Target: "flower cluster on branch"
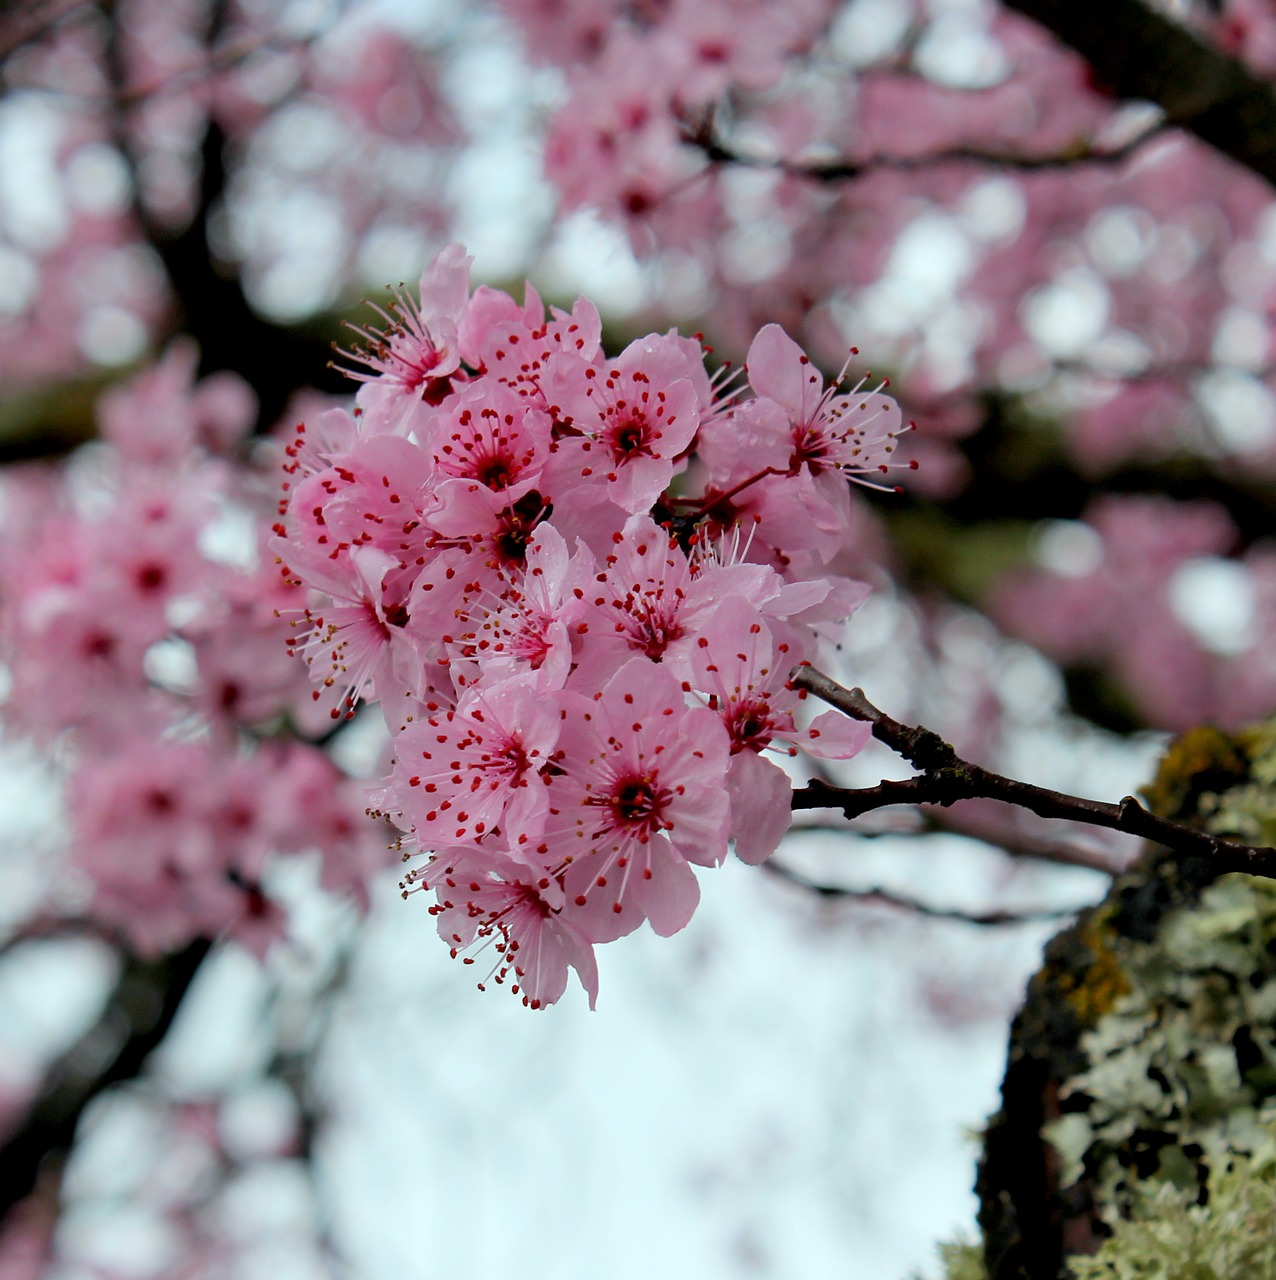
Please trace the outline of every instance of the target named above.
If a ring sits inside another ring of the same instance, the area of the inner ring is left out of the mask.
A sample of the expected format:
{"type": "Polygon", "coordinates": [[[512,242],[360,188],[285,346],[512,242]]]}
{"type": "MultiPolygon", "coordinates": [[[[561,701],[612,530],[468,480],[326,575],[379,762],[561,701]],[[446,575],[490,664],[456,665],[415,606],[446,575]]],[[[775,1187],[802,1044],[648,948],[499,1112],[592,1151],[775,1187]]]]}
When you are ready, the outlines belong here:
{"type": "Polygon", "coordinates": [[[316,702],[339,721],[365,696],[379,699],[394,742],[394,762],[376,803],[404,831],[405,856],[426,855],[405,877],[405,893],[430,892],[444,941],[537,1008],[557,1000],[573,967],[593,1000],[597,987],[592,947],[648,923],[661,935],[683,928],[699,900],[693,867],[720,864],[732,840],[739,857],[756,863],[771,855],[788,824],[790,779],[764,752],[846,758],[866,742],[868,728],[829,711],[806,723],[790,670],[817,657],[822,632],[847,619],[868,588],[836,571],[850,519],[847,477],[875,486],[895,468],[901,412],[880,387],[830,385],[779,326],[763,327],[748,350],[746,383],[707,371],[701,342],[672,332],[639,338],[613,359],[603,354],[598,313],[587,300],[549,314],[530,285],[522,302],[486,287],[469,294],[469,258],[454,244],[425,269],[418,299],[401,293],[350,358],[362,383],[353,413],[334,409],[300,428],[288,451],[286,499],[275,545],[290,585],[312,588],[312,601],[290,619],[293,649],[310,664],[316,702]]]}

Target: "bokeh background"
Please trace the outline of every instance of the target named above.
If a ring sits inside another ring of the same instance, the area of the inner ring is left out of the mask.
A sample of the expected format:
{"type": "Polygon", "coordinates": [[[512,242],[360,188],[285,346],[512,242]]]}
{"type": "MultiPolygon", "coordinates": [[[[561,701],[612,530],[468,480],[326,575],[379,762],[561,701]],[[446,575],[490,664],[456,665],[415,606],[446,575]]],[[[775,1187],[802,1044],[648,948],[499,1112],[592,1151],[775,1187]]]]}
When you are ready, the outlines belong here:
{"type": "MultiPolygon", "coordinates": [[[[901,492],[854,491],[855,525],[839,567],[873,584],[829,670],[901,720],[928,723],[968,756],[1025,780],[1114,801],[1145,783],[1169,734],[1208,721],[1232,728],[1276,708],[1272,321],[1276,238],[1263,111],[1232,119],[1153,71],[1181,54],[1239,94],[1265,91],[1276,65],[1276,21],[1247,0],[1074,8],[1077,28],[1053,32],[1050,6],[973,0],[804,0],[778,5],[662,0],[506,0],[505,4],[290,0],[18,0],[0,12],[0,713],[0,1165],[15,1176],[0,1244],[0,1277],[497,1277],[891,1277],[936,1273],[936,1242],[973,1230],[977,1129],[995,1105],[1008,1024],[1046,937],[1101,894],[1135,846],[978,804],[841,821],[805,813],[770,866],[703,876],[701,911],[674,940],[639,933],[603,951],[598,1012],[577,992],[536,1016],[451,963],[419,901],[401,902],[384,835],[357,824],[385,744],[374,711],[332,735],[294,710],[287,672],[264,710],[209,708],[208,681],[268,631],[265,544],[286,432],[354,389],[335,361],[393,318],[375,312],[447,242],[465,244],[477,283],[599,305],[611,351],[653,328],[703,333],[719,359],[738,363],[760,324],[780,321],[833,376],[856,345],[852,376],[886,377],[918,428],[909,442],[919,465],[901,492]],[[264,762],[280,742],[331,769],[332,824],[312,833],[294,794],[221,772],[208,813],[250,802],[277,844],[226,889],[254,907],[233,925],[142,936],[102,869],[142,858],[142,843],[107,802],[106,764],[131,757],[141,735],[264,762]],[[137,434],[179,511],[199,508],[199,563],[234,567],[200,615],[175,588],[126,675],[78,668],[68,629],[114,611],[111,528],[125,521],[137,434]]],[[[848,786],[908,773],[876,745],[834,776],[848,786]]]]}

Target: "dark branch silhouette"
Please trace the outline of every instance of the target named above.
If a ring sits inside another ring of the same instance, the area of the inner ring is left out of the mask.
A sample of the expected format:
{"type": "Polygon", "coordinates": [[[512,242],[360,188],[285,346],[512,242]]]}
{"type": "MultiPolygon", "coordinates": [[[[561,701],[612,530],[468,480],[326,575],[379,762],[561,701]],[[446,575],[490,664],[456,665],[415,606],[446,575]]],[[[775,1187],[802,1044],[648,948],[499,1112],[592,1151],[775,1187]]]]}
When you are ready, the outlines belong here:
{"type": "Polygon", "coordinates": [[[1007,7],[1035,20],[1088,61],[1097,81],[1119,98],[1145,100],[1159,105],[1172,125],[1178,125],[1276,187],[1276,97],[1271,86],[1237,61],[1139,0],[1006,0],[1007,7]]]}
{"type": "Polygon", "coordinates": [[[88,1103],[112,1086],[139,1076],[150,1053],[165,1039],[186,993],[211,946],[201,938],[179,952],[152,960],[128,957],[116,987],[98,1020],[45,1072],[43,1088],[20,1127],[0,1145],[0,1219],[34,1189],[48,1162],[64,1156],[70,1149],[80,1117],[88,1103]]]}
{"type": "Polygon", "coordinates": [[[957,146],[909,155],[882,154],[822,161],[793,161],[780,156],[765,156],[738,150],[720,137],[710,120],[684,133],[685,140],[699,149],[711,163],[770,169],[822,183],[838,183],[858,179],[876,171],[917,172],[951,164],[970,164],[1020,172],[1032,172],[1070,168],[1085,164],[1118,165],[1166,128],[1164,122],[1159,121],[1118,146],[1104,147],[1083,141],[1061,151],[1034,154],[989,150],[973,146],[957,146]]]}
{"type": "Polygon", "coordinates": [[[913,897],[880,887],[860,889],[828,884],[811,879],[773,858],[762,864],[766,872],[824,898],[845,900],[872,905],[884,905],[931,919],[951,920],[982,927],[991,927],[1068,919],[1087,905],[1035,910],[1006,910],[973,911],[935,906],[913,897]]]}
{"type": "Polygon", "coordinates": [[[882,782],[870,788],[838,788],[817,780],[793,794],[792,809],[837,808],[849,819],[886,806],[901,804],[936,804],[946,806],[962,799],[989,798],[1021,807],[1047,818],[1066,819],[1137,835],[1179,853],[1206,859],[1216,873],[1238,872],[1276,879],[1276,848],[1243,845],[1155,815],[1129,795],[1116,804],[1087,799],[1011,779],[962,759],[939,735],[923,727],[902,725],[875,707],[858,688],[848,690],[809,666],[794,670],[793,683],[853,718],[871,723],[873,735],[922,772],[910,779],[882,782]]]}

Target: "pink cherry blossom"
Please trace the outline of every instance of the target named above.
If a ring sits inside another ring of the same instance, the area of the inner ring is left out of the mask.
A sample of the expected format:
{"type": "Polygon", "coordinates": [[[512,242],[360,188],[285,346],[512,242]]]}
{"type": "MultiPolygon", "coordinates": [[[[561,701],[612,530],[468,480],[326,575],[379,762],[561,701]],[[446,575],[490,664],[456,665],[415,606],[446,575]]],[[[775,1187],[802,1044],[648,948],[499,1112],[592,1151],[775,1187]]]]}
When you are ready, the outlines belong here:
{"type": "Polygon", "coordinates": [[[723,785],[729,749],[720,725],[707,709],[688,707],[675,677],[638,657],[621,667],[602,690],[591,698],[565,694],[561,740],[563,777],[553,781],[544,857],[562,860],[568,867],[569,908],[580,912],[591,935],[608,930],[608,915],[620,918],[629,899],[659,934],[673,933],[685,926],[699,897],[688,863],[716,866],[726,854],[727,800],[723,785]]]}
{"type": "Polygon", "coordinates": [[[397,760],[388,793],[396,817],[422,847],[465,846],[500,828],[508,839],[537,840],[548,805],[547,781],[542,771],[556,762],[554,749],[561,729],[557,708],[527,684],[507,681],[488,690],[466,689],[456,706],[411,723],[396,739],[397,760]]]}
{"type": "Polygon", "coordinates": [[[429,909],[437,918],[440,936],[465,963],[487,968],[479,989],[488,983],[505,984],[530,1008],[541,1009],[557,1001],[565,991],[568,968],[574,969],[594,1009],[598,987],[598,973],[590,939],[561,910],[563,891],[554,879],[510,860],[460,850],[407,874],[404,896],[416,889],[435,892],[437,902],[429,909]]]}
{"type": "Polygon", "coordinates": [[[823,378],[802,350],[776,325],[763,326],[749,348],[746,366],[749,383],[757,395],[776,402],[788,416],[791,445],[790,467],[805,467],[817,476],[833,467],[857,480],[890,472],[896,439],[905,430],[897,403],[877,390],[862,392],[863,381],[848,392],[837,391],[841,376],[825,389],[823,378]]]}
{"type": "Polygon", "coordinates": [[[442,932],[456,952],[494,948],[496,978],[514,978],[531,1005],[552,1003],[574,966],[593,995],[592,947],[647,923],[661,935],[684,928],[700,898],[692,865],[717,866],[733,838],[741,858],[762,861],[787,827],[789,778],[759,753],[772,749],[841,758],[860,750],[867,733],[832,713],[800,725],[789,676],[862,601],[868,588],[829,570],[850,524],[849,479],[891,470],[900,413],[885,394],[828,391],[795,344],[773,325],[753,343],[747,388],[705,371],[703,344],[673,332],[637,339],[613,360],[603,359],[597,311],[587,300],[548,313],[530,285],[521,304],[487,287],[445,306],[464,363],[392,425],[378,407],[378,381],[400,385],[398,364],[364,375],[360,416],[322,418],[316,435],[299,430],[285,460],[286,488],[274,544],[288,584],[314,593],[292,621],[292,647],[309,662],[318,705],[348,716],[361,696],[380,699],[395,758],[373,801],[425,860],[406,883],[437,890],[442,932]]]}

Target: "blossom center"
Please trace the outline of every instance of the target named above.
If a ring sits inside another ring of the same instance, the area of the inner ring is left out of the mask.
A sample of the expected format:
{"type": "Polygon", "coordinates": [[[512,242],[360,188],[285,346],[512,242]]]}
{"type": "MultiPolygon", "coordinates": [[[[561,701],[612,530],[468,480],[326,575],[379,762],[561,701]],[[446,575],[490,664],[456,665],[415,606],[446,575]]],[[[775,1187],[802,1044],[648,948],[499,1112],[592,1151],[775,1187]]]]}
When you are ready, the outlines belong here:
{"type": "Polygon", "coordinates": [[[611,434],[611,443],[613,454],[617,462],[623,462],[636,455],[650,453],[647,447],[648,425],[645,419],[635,414],[630,414],[620,421],[611,434]]]}
{"type": "Polygon", "coordinates": [[[620,781],[607,800],[602,802],[610,808],[617,826],[630,828],[642,838],[671,824],[662,817],[672,796],[667,789],[658,787],[650,777],[630,777],[620,781]]]}
{"type": "Polygon", "coordinates": [[[731,753],[737,754],[744,750],[760,752],[768,746],[777,727],[766,699],[754,697],[736,703],[730,710],[725,721],[731,740],[731,753]]]}
{"type": "Polygon", "coordinates": [[[495,546],[498,558],[505,564],[521,566],[526,561],[527,547],[537,525],[551,514],[552,507],[539,492],[533,490],[499,514],[500,526],[495,538],[495,546]]]}

